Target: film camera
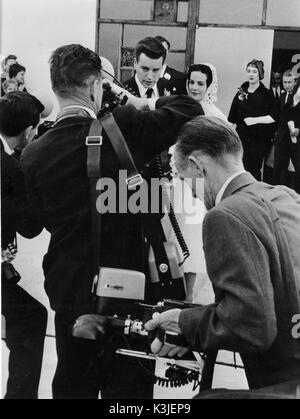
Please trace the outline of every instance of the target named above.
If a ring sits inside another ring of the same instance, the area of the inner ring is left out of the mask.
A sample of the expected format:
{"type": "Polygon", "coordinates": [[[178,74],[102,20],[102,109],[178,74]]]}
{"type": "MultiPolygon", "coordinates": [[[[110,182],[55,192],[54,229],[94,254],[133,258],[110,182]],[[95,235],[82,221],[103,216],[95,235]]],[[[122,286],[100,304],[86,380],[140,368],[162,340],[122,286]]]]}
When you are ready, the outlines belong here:
{"type": "Polygon", "coordinates": [[[188,343],[182,335],[158,329],[154,332],[149,332],[144,328],[145,323],[161,313],[175,308],[184,309],[197,307],[196,305],[174,300],[165,300],[155,305],[143,304],[145,278],[143,274],[138,272],[106,268],[102,268],[98,279],[95,283],[94,292],[94,307],[93,312],[97,314],[80,317],[74,326],[73,331],[74,337],[92,340],[98,340],[100,344],[105,330],[106,338],[115,334],[121,334],[124,338],[124,348],[117,348],[116,355],[128,357],[138,360],[145,359],[155,362],[160,359],[166,367],[165,376],[157,376],[144,367],[145,373],[152,374],[153,383],[166,387],[179,387],[194,383],[194,390],[199,386],[203,365],[203,361],[199,353],[191,353],[184,359],[171,359],[161,358],[151,353],[150,346],[156,337],[165,345],[168,345],[171,349],[177,346],[189,347],[188,343]],[[149,350],[144,353],[131,347],[132,337],[144,341],[149,350]],[[126,309],[131,314],[126,315],[126,309]],[[133,316],[140,314],[140,318],[133,316]],[[105,313],[104,316],[96,313],[105,313]]]}

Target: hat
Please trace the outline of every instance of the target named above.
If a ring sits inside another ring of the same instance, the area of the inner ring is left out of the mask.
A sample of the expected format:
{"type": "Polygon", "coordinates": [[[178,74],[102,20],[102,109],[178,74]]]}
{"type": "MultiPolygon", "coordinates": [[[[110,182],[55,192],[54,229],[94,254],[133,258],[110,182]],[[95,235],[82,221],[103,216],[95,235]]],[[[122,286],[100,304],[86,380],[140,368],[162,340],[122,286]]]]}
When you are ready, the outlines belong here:
{"type": "Polygon", "coordinates": [[[257,68],[257,69],[259,73],[260,80],[263,80],[265,75],[264,64],[264,63],[265,62],[254,59],[252,61],[248,63],[247,68],[251,66],[257,68]]]}

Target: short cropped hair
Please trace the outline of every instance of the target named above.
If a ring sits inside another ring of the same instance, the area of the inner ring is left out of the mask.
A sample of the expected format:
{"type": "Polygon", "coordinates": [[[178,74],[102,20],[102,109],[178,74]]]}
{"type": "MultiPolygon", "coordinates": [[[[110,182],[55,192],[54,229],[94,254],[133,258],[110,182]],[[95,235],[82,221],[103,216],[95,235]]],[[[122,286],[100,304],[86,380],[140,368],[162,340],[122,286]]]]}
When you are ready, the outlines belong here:
{"type": "Polygon", "coordinates": [[[150,37],[147,37],[139,42],[136,47],[135,54],[136,61],[138,62],[141,55],[142,54],[144,53],[148,58],[152,59],[156,59],[163,58],[163,63],[165,62],[167,54],[166,50],[162,44],[158,39],[150,37]]]}
{"type": "Polygon", "coordinates": [[[207,77],[207,87],[208,87],[212,84],[213,80],[213,74],[211,69],[209,66],[202,64],[195,64],[191,65],[188,71],[187,78],[188,81],[192,80],[191,79],[191,74],[194,72],[200,72],[206,75],[207,77]]]}
{"type": "Polygon", "coordinates": [[[14,137],[18,136],[26,129],[31,126],[36,127],[40,121],[41,115],[45,108],[41,102],[36,97],[24,92],[12,92],[0,99],[0,133],[8,137],[14,137]]]}
{"type": "Polygon", "coordinates": [[[283,77],[294,77],[293,71],[290,69],[288,70],[283,73],[283,77]]]}
{"type": "Polygon", "coordinates": [[[171,49],[171,45],[169,41],[167,39],[160,35],[156,36],[155,39],[156,39],[163,44],[164,43],[166,43],[168,46],[169,51],[171,49]]]}
{"type": "Polygon", "coordinates": [[[26,72],[26,68],[23,66],[19,64],[13,64],[9,69],[9,76],[11,79],[17,76],[17,74],[24,71],[25,72],[26,72]]]}
{"type": "Polygon", "coordinates": [[[65,96],[75,92],[78,89],[87,87],[87,81],[89,77],[94,76],[101,79],[102,66],[100,57],[96,53],[89,49],[77,44],[69,45],[63,46],[54,51],[50,59],[50,67],[52,87],[55,93],[59,94],[61,96],[65,96]]]}
{"type": "Polygon", "coordinates": [[[184,125],[178,135],[176,147],[183,159],[187,159],[191,155],[196,154],[200,152],[216,160],[222,161],[224,156],[228,155],[243,156],[243,147],[240,139],[237,133],[229,124],[222,120],[215,117],[199,116],[184,125]]]}

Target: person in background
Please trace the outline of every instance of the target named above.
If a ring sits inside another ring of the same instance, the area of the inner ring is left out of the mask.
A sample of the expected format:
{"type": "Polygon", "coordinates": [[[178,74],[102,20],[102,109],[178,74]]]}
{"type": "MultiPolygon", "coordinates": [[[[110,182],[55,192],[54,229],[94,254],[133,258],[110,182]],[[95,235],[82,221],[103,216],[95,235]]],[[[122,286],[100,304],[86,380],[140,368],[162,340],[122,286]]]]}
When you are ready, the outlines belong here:
{"type": "Polygon", "coordinates": [[[276,71],[272,71],[271,80],[271,86],[270,90],[274,98],[278,105],[279,106],[281,96],[282,86],[282,75],[279,71],[275,70],[276,71]]]}
{"type": "Polygon", "coordinates": [[[295,94],[291,106],[287,106],[286,111],[286,119],[290,132],[290,136],[292,144],[291,146],[292,150],[291,156],[295,169],[294,185],[293,186],[296,192],[300,194],[300,78],[299,78],[295,87],[295,94]]]}
{"type": "Polygon", "coordinates": [[[165,63],[167,54],[166,50],[161,43],[161,42],[154,38],[149,37],[142,40],[137,44],[135,54],[135,64],[134,62],[135,75],[125,83],[125,89],[135,96],[141,98],[151,99],[152,98],[157,98],[165,96],[164,88],[157,86],[160,79],[161,72],[165,63]]]}
{"type": "Polygon", "coordinates": [[[9,78],[16,81],[18,85],[18,91],[27,92],[25,85],[25,78],[26,68],[23,66],[19,64],[14,64],[10,67],[9,72],[9,78]]]}
{"type": "Polygon", "coordinates": [[[13,80],[7,80],[3,82],[2,86],[4,95],[8,94],[15,91],[18,91],[18,84],[15,80],[11,79],[13,80]]]}
{"type": "Polygon", "coordinates": [[[280,114],[279,123],[275,139],[275,151],[274,174],[274,185],[284,185],[289,186],[290,182],[289,181],[288,170],[290,165],[290,161],[294,159],[294,147],[291,138],[289,129],[286,118],[286,108],[292,107],[296,84],[296,80],[292,70],[288,70],[283,75],[283,84],[284,90],[281,95],[280,102],[280,114]]]}
{"type": "Polygon", "coordinates": [[[262,83],[265,74],[264,63],[258,60],[253,60],[246,66],[248,81],[241,86],[233,101],[228,119],[231,123],[236,124],[237,131],[241,139],[244,150],[244,161],[245,167],[259,182],[262,178],[262,171],[264,160],[269,154],[275,134],[276,128],[276,122],[278,118],[278,112],[277,105],[269,90],[262,83]]]}
{"type": "Polygon", "coordinates": [[[13,152],[16,147],[23,148],[30,142],[36,133],[44,107],[36,98],[26,93],[14,92],[0,99],[0,122],[1,174],[1,267],[2,311],[6,333],[6,345],[10,351],[9,362],[9,375],[5,399],[37,399],[42,365],[44,345],[47,323],[47,310],[18,285],[21,278],[14,268],[12,264],[17,255],[17,233],[29,239],[34,237],[42,231],[39,216],[28,200],[25,185],[25,178],[19,162],[14,156],[13,152]]]}
{"type": "MultiPolygon", "coordinates": [[[[183,73],[171,67],[166,63],[165,63],[162,70],[158,84],[159,90],[163,90],[165,95],[177,95],[186,94],[186,75],[183,73]]],[[[159,35],[154,38],[160,41],[166,50],[167,54],[167,59],[170,52],[171,46],[170,42],[165,38],[159,35]]]]}
{"type": "MultiPolygon", "coordinates": [[[[203,250],[202,241],[202,226],[206,211],[202,202],[194,198],[188,185],[180,178],[175,176],[171,184],[174,196],[174,205],[177,215],[177,219],[190,252],[190,256],[185,262],[184,267],[187,290],[187,301],[202,304],[208,304],[214,302],[214,293],[210,282],[207,273],[203,250]]],[[[216,68],[210,64],[194,64],[189,69],[187,76],[186,87],[188,95],[200,104],[206,116],[215,116],[227,122],[226,116],[216,106],[218,90],[218,81],[216,68]]],[[[167,216],[163,220],[163,224],[167,238],[171,241],[177,242],[167,216]]],[[[172,147],[168,153],[174,156],[175,147],[172,147]]]]}
{"type": "Polygon", "coordinates": [[[204,111],[206,116],[214,116],[219,118],[227,122],[226,116],[222,112],[215,104],[218,99],[217,95],[218,89],[218,81],[216,68],[211,64],[193,64],[189,69],[187,76],[186,88],[189,96],[193,98],[200,103],[204,111]]]}
{"type": "Polygon", "coordinates": [[[17,64],[17,57],[14,55],[8,55],[2,62],[2,68],[3,72],[1,75],[1,96],[4,96],[5,93],[2,88],[3,83],[8,79],[9,79],[9,69],[11,65],[16,64],[17,64]]]}

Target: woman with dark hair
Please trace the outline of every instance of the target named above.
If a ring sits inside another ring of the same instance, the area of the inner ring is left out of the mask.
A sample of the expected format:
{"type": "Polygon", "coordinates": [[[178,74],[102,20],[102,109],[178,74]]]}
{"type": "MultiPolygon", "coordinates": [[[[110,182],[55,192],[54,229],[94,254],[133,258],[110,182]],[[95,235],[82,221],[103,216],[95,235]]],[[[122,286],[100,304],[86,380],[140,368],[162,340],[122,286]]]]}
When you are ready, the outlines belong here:
{"type": "Polygon", "coordinates": [[[192,97],[201,104],[202,107],[206,116],[214,116],[226,121],[227,119],[225,115],[218,109],[214,103],[217,102],[218,82],[216,69],[213,65],[209,64],[193,64],[189,69],[187,76],[187,91],[189,96],[192,97]]]}
{"type": "Polygon", "coordinates": [[[286,108],[285,112],[287,121],[290,131],[293,150],[292,155],[292,161],[294,165],[295,169],[294,186],[296,192],[300,194],[300,78],[299,78],[296,85],[295,90],[295,94],[293,100],[292,106],[286,108]]]}
{"type": "Polygon", "coordinates": [[[18,91],[27,92],[26,88],[25,87],[25,78],[26,68],[23,66],[17,63],[12,65],[9,70],[9,77],[11,80],[15,80],[18,84],[18,91]]]}
{"type": "Polygon", "coordinates": [[[271,148],[271,142],[274,138],[276,129],[276,122],[278,118],[278,111],[276,103],[270,92],[262,83],[265,73],[263,61],[253,60],[247,65],[247,73],[248,81],[241,86],[233,101],[228,120],[237,126],[237,131],[242,141],[244,149],[244,163],[246,170],[250,172],[257,180],[261,181],[262,177],[262,169],[264,160],[271,148]]]}

